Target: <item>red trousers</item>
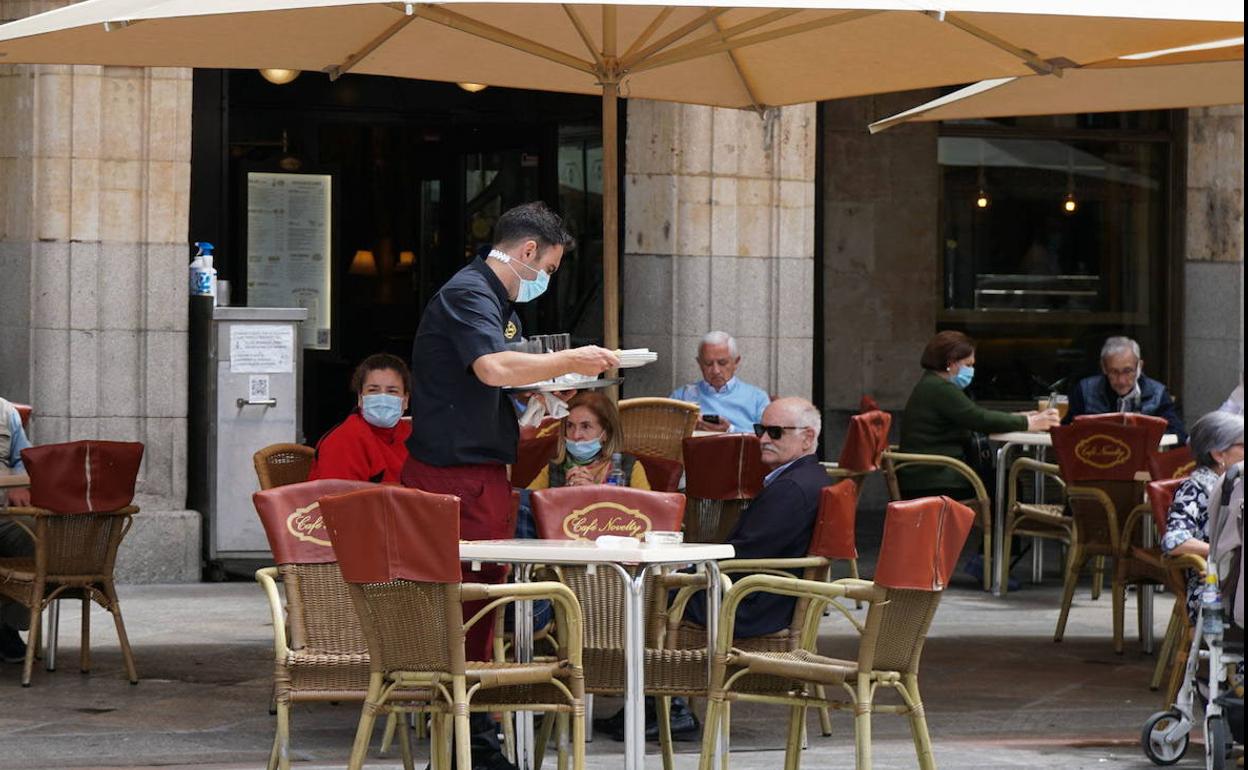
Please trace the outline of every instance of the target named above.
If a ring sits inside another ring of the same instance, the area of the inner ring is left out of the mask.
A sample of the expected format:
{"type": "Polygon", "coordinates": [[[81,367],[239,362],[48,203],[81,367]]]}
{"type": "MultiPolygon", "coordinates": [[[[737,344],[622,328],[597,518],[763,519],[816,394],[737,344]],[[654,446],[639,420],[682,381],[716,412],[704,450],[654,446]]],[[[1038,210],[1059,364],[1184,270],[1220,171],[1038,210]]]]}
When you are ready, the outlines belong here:
{"type": "MultiPolygon", "coordinates": [[[[465,540],[497,539],[514,537],[515,521],[513,513],[512,490],[504,465],[483,464],[440,467],[430,465],[409,457],[402,470],[401,481],[404,486],[434,493],[455,495],[460,498],[459,538],[465,540]]],[[[493,616],[481,620],[468,630],[464,644],[467,660],[487,661],[492,659],[493,616]]],[[[471,571],[469,564],[463,564],[462,574],[464,582],[503,583],[508,570],[503,565],[483,564],[480,571],[471,571]]],[[[481,600],[463,604],[464,620],[469,619],[487,603],[481,600]]]]}

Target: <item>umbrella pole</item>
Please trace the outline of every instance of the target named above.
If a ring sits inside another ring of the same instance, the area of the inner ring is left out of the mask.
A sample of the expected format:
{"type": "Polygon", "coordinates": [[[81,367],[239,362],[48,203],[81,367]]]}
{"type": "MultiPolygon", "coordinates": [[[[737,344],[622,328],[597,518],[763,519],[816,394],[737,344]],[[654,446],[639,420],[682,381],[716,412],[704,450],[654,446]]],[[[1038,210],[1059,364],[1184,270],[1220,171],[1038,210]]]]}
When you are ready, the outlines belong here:
{"type": "Polygon", "coordinates": [[[611,350],[619,348],[619,232],[618,123],[618,83],[609,81],[603,83],[602,112],[603,161],[602,166],[603,246],[603,307],[604,311],[603,330],[604,347],[611,350]]]}

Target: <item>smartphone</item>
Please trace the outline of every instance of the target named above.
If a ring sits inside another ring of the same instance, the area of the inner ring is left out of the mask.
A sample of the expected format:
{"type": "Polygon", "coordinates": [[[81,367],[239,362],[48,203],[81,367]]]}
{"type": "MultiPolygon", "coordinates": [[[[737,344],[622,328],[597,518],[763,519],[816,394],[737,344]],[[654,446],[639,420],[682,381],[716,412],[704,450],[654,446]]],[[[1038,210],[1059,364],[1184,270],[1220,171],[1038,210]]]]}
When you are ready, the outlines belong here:
{"type": "Polygon", "coordinates": [[[714,424],[719,424],[721,420],[720,416],[712,414],[704,414],[701,418],[703,422],[714,424]]]}

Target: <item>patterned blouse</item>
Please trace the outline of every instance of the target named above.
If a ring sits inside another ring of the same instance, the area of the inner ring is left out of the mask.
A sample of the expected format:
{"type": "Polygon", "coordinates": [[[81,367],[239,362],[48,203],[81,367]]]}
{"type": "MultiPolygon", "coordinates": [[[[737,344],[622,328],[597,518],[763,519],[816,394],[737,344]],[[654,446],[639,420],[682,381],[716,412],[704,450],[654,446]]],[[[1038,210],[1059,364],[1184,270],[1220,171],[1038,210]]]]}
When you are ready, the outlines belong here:
{"type": "MultiPolygon", "coordinates": [[[[1167,553],[1193,537],[1207,543],[1208,506],[1211,494],[1220,477],[1213,469],[1198,465],[1187,480],[1178,487],[1168,514],[1166,530],[1161,539],[1162,550],[1167,553]]],[[[1194,570],[1187,570],[1187,607],[1189,616],[1194,622],[1200,602],[1200,594],[1203,584],[1201,575],[1194,570]]]]}

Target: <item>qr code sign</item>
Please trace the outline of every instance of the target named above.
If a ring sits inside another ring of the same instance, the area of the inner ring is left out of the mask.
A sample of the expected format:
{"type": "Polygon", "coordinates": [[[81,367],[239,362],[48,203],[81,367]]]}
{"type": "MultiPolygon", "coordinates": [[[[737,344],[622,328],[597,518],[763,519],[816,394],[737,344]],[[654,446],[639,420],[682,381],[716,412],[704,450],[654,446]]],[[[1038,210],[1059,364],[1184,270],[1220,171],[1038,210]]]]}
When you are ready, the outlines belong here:
{"type": "Polygon", "coordinates": [[[270,400],[270,378],[266,375],[253,375],[249,377],[249,401],[253,402],[270,400]]]}

